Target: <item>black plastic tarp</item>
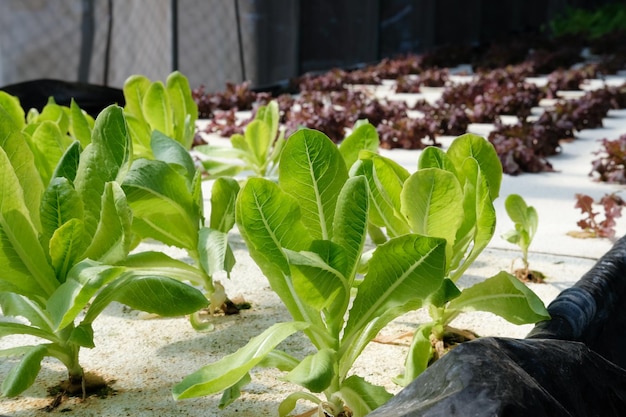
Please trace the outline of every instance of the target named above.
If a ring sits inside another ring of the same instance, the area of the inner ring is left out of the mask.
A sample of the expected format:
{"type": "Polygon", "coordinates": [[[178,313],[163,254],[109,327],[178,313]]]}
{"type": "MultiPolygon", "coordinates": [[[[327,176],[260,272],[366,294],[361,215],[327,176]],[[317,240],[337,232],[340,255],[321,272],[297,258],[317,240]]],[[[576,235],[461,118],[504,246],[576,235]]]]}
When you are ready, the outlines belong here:
{"type": "Polygon", "coordinates": [[[572,287],[562,292],[548,307],[552,319],[537,324],[526,339],[483,338],[460,345],[430,367],[390,401],[369,415],[373,417],[443,416],[504,417],[530,416],[537,417],[617,417],[626,415],[626,352],[624,348],[626,323],[625,297],[626,283],[626,237],[621,239],[572,287]]]}

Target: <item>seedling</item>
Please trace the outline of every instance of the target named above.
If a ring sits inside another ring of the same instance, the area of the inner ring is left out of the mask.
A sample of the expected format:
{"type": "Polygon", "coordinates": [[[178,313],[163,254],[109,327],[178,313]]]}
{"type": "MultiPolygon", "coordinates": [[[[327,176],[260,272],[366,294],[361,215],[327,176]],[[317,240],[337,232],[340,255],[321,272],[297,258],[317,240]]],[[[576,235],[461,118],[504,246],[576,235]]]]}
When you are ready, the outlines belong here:
{"type": "MultiPolygon", "coordinates": [[[[428,178],[412,177],[399,198],[404,201],[405,228],[415,227],[416,233],[410,231],[392,236],[366,257],[363,251],[372,204],[379,205],[368,190],[367,161],[394,164],[365,150],[361,152],[364,167],[353,166],[349,175],[343,156],[348,155],[349,142],[342,156],[327,136],[304,128],[289,138],[280,160],[278,184],[263,178],[249,178],[237,197],[237,225],[253,257],[295,320],[274,325],[235,353],[200,369],[175,386],[173,392],[176,399],[190,398],[224,391],[221,406],[226,406],[239,396],[241,388],[250,381],[249,371],[256,366],[272,366],[287,372],[285,378],[308,389],[291,394],[279,405],[279,415],[287,415],[301,399],[316,403],[319,414],[363,416],[390,398],[389,393],[356,375],[350,375],[352,366],[363,350],[390,321],[421,306],[430,306],[437,322],[427,325],[428,333],[437,329],[460,312],[479,308],[497,312],[515,322],[533,321],[546,316],[543,305],[522,283],[504,273],[466,290],[462,296],[450,278],[450,265],[456,265],[455,274],[466,267],[445,238],[454,232],[443,225],[449,221],[463,232],[463,247],[484,245],[482,225],[492,232],[489,192],[486,181],[478,174],[479,162],[461,164],[468,169],[462,172],[466,189],[481,189],[464,196],[459,182],[453,174],[437,169],[424,170],[428,178]],[[307,336],[318,351],[301,359],[275,348],[281,341],[300,330],[307,336]],[[431,213],[426,221],[418,221],[415,209],[431,213]],[[365,258],[369,259],[364,276],[358,274],[365,258]],[[416,223],[432,225],[432,231],[421,230],[416,223]],[[431,186],[430,199],[420,197],[431,186]],[[462,211],[463,207],[473,207],[469,214],[462,211]],[[468,243],[466,235],[479,237],[468,243]],[[432,201],[426,207],[419,201],[432,201]],[[454,196],[447,191],[453,186],[454,196]],[[312,393],[324,394],[321,399],[312,393]]],[[[420,349],[413,347],[408,362],[406,379],[415,373],[420,349]]],[[[461,149],[484,151],[468,138],[461,149]]],[[[382,183],[398,183],[383,174],[376,177],[382,183]]],[[[350,141],[368,143],[370,139],[353,137],[350,141]]],[[[482,168],[492,173],[499,166],[482,168]]],[[[440,162],[451,166],[445,157],[440,162]]],[[[365,134],[369,128],[363,127],[360,133],[365,134]]]]}
{"type": "MultiPolygon", "coordinates": [[[[144,76],[136,75],[129,77],[124,86],[126,105],[123,111],[134,147],[134,161],[121,181],[122,186],[134,215],[132,226],[137,241],[150,238],[168,245],[184,249],[192,260],[197,273],[193,275],[192,283],[201,286],[210,302],[209,310],[212,314],[229,301],[220,282],[214,282],[213,277],[217,271],[224,271],[229,274],[235,262],[232,251],[228,243],[227,234],[234,224],[234,201],[240,186],[234,179],[220,178],[214,185],[211,200],[213,208],[209,226],[205,225],[203,196],[201,185],[201,175],[188,151],[192,146],[197,116],[197,109],[187,79],[178,71],[169,75],[165,84],[159,81],[152,82],[144,76]]],[[[201,312],[196,312],[189,317],[197,330],[209,330],[213,328],[211,322],[200,320],[201,312]]]]}
{"type": "Polygon", "coordinates": [[[129,132],[133,142],[135,155],[139,157],[152,158],[150,141],[151,133],[155,130],[175,140],[184,148],[188,150],[192,147],[195,133],[195,123],[198,117],[198,109],[191,92],[187,78],[176,70],[168,76],[166,82],[158,81],[153,81],[142,75],[133,75],[126,80],[123,90],[126,103],[124,109],[129,132]]]}
{"type": "Polygon", "coordinates": [[[501,272],[469,288],[461,290],[456,283],[488,244],[495,230],[496,214],[493,201],[499,194],[502,172],[501,164],[492,145],[483,138],[468,133],[455,139],[447,152],[435,147],[427,147],[420,156],[417,171],[411,175],[401,166],[389,159],[365,150],[360,155],[360,164],[350,171],[356,175],[366,175],[370,190],[370,221],[392,238],[410,233],[445,239],[445,256],[444,279],[440,288],[424,302],[433,321],[420,325],[416,331],[407,358],[404,375],[397,379],[398,383],[405,384],[411,381],[442,353],[441,347],[459,333],[449,327],[453,319],[463,312],[481,310],[496,314],[515,324],[531,323],[548,318],[548,314],[541,300],[529,289],[508,273],[501,272]]]}
{"type": "Polygon", "coordinates": [[[320,414],[340,415],[347,408],[353,416],[363,416],[389,399],[391,395],[383,389],[350,372],[355,361],[382,327],[395,318],[420,306],[426,298],[440,287],[443,279],[445,256],[445,240],[411,234],[392,239],[378,247],[373,254],[367,274],[362,277],[357,273],[367,233],[368,191],[364,176],[350,178],[342,155],[330,139],[320,132],[304,129],[290,136],[280,159],[278,183],[262,178],[249,178],[237,197],[236,220],[240,231],[253,257],[295,321],[276,324],[257,336],[235,353],[200,369],[175,386],[173,392],[176,399],[190,398],[224,391],[221,406],[226,406],[239,396],[241,388],[250,381],[249,371],[256,366],[272,366],[287,372],[284,378],[305,388],[288,396],[279,406],[279,416],[288,415],[299,399],[314,402],[320,414]],[[300,358],[276,349],[281,341],[301,330],[316,348],[316,353],[300,358]]]}
{"type": "Polygon", "coordinates": [[[234,176],[242,172],[247,172],[253,176],[268,177],[275,176],[281,152],[285,143],[284,129],[279,128],[279,110],[277,101],[271,101],[268,105],[259,107],[254,120],[247,125],[243,135],[239,134],[233,135],[230,140],[231,148],[209,145],[203,145],[193,148],[203,155],[202,164],[206,172],[206,180],[223,176],[234,176]]]}
{"type": "Polygon", "coordinates": [[[514,270],[513,263],[511,269],[515,276],[523,281],[542,282],[544,278],[543,274],[537,271],[531,271],[529,268],[528,251],[536,232],[538,224],[538,216],[534,207],[528,206],[522,197],[516,194],[510,194],[505,201],[505,208],[508,215],[515,225],[515,229],[509,231],[502,235],[502,238],[511,243],[516,245],[521,249],[523,268],[514,270]]]}
{"type": "Polygon", "coordinates": [[[579,208],[585,217],[576,223],[583,231],[574,231],[568,232],[568,235],[575,237],[586,238],[602,237],[612,239],[615,237],[615,233],[616,219],[620,217],[625,201],[615,193],[606,194],[597,201],[587,195],[578,193],[575,196],[577,200],[574,208],[579,208]],[[601,213],[594,211],[594,205],[599,205],[603,207],[604,211],[604,220],[600,220],[596,217],[601,213]]]}
{"type": "MultiPolygon", "coordinates": [[[[204,203],[201,185],[201,172],[197,170],[189,153],[179,143],[154,130],[151,141],[151,150],[155,159],[140,158],[135,160],[124,177],[121,185],[133,214],[132,228],[137,240],[150,238],[185,250],[193,261],[196,272],[191,282],[202,287],[206,296],[211,302],[209,309],[212,313],[221,308],[227,299],[221,283],[212,281],[216,272],[223,271],[229,274],[236,261],[228,242],[228,233],[234,224],[234,210],[235,198],[239,190],[239,185],[234,179],[222,178],[215,182],[211,198],[212,210],[209,226],[205,226],[204,203]]],[[[196,312],[189,317],[197,330],[209,330],[213,328],[211,322],[200,320],[201,312],[196,312]]]]}
{"type": "Polygon", "coordinates": [[[0,264],[4,265],[0,281],[0,305],[3,315],[0,321],[0,337],[15,335],[30,335],[39,339],[35,344],[16,347],[0,351],[0,357],[22,357],[4,379],[1,388],[3,396],[16,396],[28,388],[36,379],[44,357],[52,357],[61,361],[68,370],[69,383],[85,394],[85,374],[79,362],[79,352],[82,347],[94,348],[93,322],[109,303],[117,301],[137,309],[166,316],[175,316],[191,313],[207,305],[206,298],[196,289],[179,281],[194,275],[194,270],[183,263],[168,258],[165,264],[157,254],[144,253],[128,256],[133,240],[131,228],[132,214],[125,195],[117,180],[125,175],[131,163],[132,147],[121,108],[112,106],[104,110],[96,120],[90,144],[81,152],[79,141],[72,142],[66,149],[52,173],[48,184],[44,184],[34,156],[20,127],[7,114],[16,113],[17,102],[4,102],[0,108],[0,199],[0,264]]]}

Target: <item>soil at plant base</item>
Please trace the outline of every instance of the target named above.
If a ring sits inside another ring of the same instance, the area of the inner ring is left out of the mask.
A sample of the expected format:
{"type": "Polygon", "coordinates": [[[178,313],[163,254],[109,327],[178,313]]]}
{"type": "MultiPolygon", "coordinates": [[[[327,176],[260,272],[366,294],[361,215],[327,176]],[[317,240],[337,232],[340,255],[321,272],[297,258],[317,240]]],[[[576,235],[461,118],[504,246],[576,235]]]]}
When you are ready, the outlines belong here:
{"type": "Polygon", "coordinates": [[[445,326],[443,336],[440,340],[432,335],[430,337],[430,341],[433,348],[433,356],[429,362],[429,365],[442,357],[452,349],[459,344],[473,340],[479,337],[477,334],[470,330],[464,329],[459,329],[449,326],[445,326]]]}
{"type": "Polygon", "coordinates": [[[56,409],[62,405],[64,401],[71,397],[77,397],[83,400],[90,396],[94,395],[100,398],[105,398],[115,392],[105,380],[104,378],[99,375],[90,372],[86,372],[82,378],[70,378],[53,387],[48,388],[48,392],[52,399],[49,405],[43,408],[44,411],[50,412],[56,409]]]}
{"type": "Polygon", "coordinates": [[[535,283],[543,283],[546,277],[543,273],[539,271],[520,268],[513,271],[513,275],[515,275],[520,281],[528,283],[530,282],[535,283]]]}

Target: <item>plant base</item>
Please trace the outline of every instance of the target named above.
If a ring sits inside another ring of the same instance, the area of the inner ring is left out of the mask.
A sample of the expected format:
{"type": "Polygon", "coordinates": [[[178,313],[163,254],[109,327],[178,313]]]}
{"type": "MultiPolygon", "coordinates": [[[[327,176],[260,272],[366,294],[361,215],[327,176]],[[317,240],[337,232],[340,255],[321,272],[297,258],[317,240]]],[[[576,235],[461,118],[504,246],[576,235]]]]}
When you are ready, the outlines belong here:
{"type": "Polygon", "coordinates": [[[96,395],[100,397],[105,397],[111,394],[113,391],[102,377],[96,374],[86,372],[83,378],[72,378],[63,381],[59,384],[48,389],[48,393],[53,397],[51,403],[43,409],[46,411],[52,411],[61,405],[66,398],[70,397],[82,397],[84,400],[87,396],[96,395]]]}
{"type": "Polygon", "coordinates": [[[530,282],[535,283],[543,283],[546,277],[542,272],[520,268],[513,271],[513,275],[517,277],[520,281],[528,283],[530,282]]]}

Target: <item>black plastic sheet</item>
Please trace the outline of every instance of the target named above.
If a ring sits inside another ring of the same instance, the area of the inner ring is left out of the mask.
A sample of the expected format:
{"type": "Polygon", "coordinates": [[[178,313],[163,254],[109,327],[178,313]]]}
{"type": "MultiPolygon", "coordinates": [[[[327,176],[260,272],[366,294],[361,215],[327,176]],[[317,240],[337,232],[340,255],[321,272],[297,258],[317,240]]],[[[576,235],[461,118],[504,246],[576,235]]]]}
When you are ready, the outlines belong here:
{"type": "Polygon", "coordinates": [[[460,345],[430,367],[390,401],[368,415],[372,417],[444,416],[503,417],[586,417],[590,416],[615,417],[626,415],[626,308],[626,236],[617,242],[573,287],[563,291],[548,307],[552,319],[537,324],[526,339],[484,338],[460,345]]]}
{"type": "Polygon", "coordinates": [[[430,367],[407,387],[383,406],[371,413],[371,417],[399,417],[404,416],[445,417],[453,416],[560,417],[623,416],[626,411],[626,371],[603,358],[579,342],[539,339],[482,338],[460,345],[430,367]]]}
{"type": "Polygon", "coordinates": [[[39,79],[5,86],[0,89],[14,96],[18,97],[23,108],[27,111],[32,108],[34,108],[40,111],[48,101],[49,97],[53,97],[56,103],[60,105],[69,106],[72,98],[76,101],[80,108],[95,118],[102,109],[112,104],[125,105],[125,100],[122,90],[109,87],[91,84],[48,79],[39,79]]]}

